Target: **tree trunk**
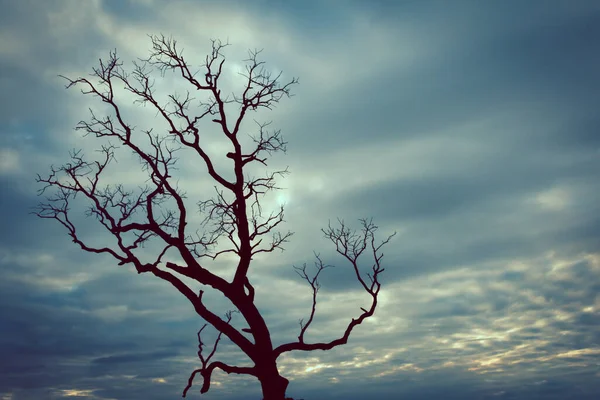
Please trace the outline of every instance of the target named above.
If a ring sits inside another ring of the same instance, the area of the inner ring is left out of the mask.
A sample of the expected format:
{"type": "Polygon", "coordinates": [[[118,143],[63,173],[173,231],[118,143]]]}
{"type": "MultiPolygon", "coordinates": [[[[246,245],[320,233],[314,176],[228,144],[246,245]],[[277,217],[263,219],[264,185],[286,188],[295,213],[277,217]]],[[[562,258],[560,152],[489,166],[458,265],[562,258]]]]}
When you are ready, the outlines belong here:
{"type": "Polygon", "coordinates": [[[270,372],[265,373],[260,375],[258,378],[261,384],[263,395],[263,400],[285,400],[285,395],[289,380],[281,376],[277,370],[276,364],[273,368],[269,368],[270,372]]]}

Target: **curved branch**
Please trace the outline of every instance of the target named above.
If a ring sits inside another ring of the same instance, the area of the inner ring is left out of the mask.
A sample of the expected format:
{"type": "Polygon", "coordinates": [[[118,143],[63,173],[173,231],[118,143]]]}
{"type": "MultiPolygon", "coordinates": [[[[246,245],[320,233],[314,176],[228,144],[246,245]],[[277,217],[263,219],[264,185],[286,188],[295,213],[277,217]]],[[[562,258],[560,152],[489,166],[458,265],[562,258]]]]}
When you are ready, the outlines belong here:
{"type": "Polygon", "coordinates": [[[204,381],[202,387],[200,391],[201,394],[207,393],[210,388],[210,384],[212,373],[214,369],[218,368],[229,374],[233,373],[238,374],[243,374],[248,375],[257,376],[256,368],[252,367],[245,367],[231,366],[219,361],[213,362],[205,368],[201,368],[194,370],[188,380],[188,383],[183,392],[182,397],[186,397],[187,393],[191,387],[196,374],[200,373],[203,377],[204,381]]]}
{"type": "MultiPolygon", "coordinates": [[[[197,334],[199,345],[198,356],[202,364],[202,367],[193,371],[188,380],[188,384],[183,391],[183,397],[186,397],[187,391],[191,388],[195,375],[200,372],[204,379],[203,385],[201,389],[201,393],[205,393],[209,391],[212,372],[215,368],[219,368],[228,373],[248,374],[255,375],[254,368],[230,366],[219,361],[208,364],[210,360],[215,354],[223,332],[221,330],[216,339],[211,352],[206,358],[203,354],[203,348],[204,344],[201,337],[201,333],[207,327],[206,323],[198,332],[197,334]]],[[[226,313],[227,323],[231,322],[233,310],[226,313]]]]}
{"type": "Polygon", "coordinates": [[[170,283],[191,302],[198,315],[213,326],[218,331],[223,333],[245,353],[251,358],[255,356],[255,345],[250,341],[229,323],[207,309],[201,300],[201,296],[197,296],[185,283],[169,272],[154,267],[147,270],[156,276],[170,283]]]}
{"type": "MultiPolygon", "coordinates": [[[[342,336],[329,342],[314,343],[310,344],[304,342],[304,334],[314,315],[316,307],[316,295],[319,288],[317,279],[320,272],[325,268],[322,263],[317,264],[318,272],[311,280],[306,273],[305,268],[300,269],[296,268],[297,273],[311,284],[313,291],[313,305],[310,317],[306,325],[301,325],[301,331],[297,342],[292,342],[280,345],[274,351],[275,357],[279,357],[282,353],[295,350],[305,351],[322,350],[328,350],[340,345],[346,344],[353,329],[365,320],[373,315],[377,306],[378,296],[381,286],[379,276],[384,270],[381,266],[381,261],[384,253],[378,253],[381,248],[390,241],[396,231],[379,244],[375,245],[375,233],[378,228],[371,220],[361,219],[362,227],[361,234],[352,231],[340,220],[340,229],[333,229],[330,223],[327,230],[323,230],[325,237],[329,238],[336,246],[337,252],[346,258],[352,265],[358,280],[363,288],[373,298],[369,309],[361,308],[362,314],[356,319],[352,318],[342,336]],[[369,245],[375,261],[372,267],[372,273],[367,273],[372,284],[368,285],[362,277],[358,264],[358,259],[369,245]]],[[[317,256],[318,262],[322,261],[317,256]]]]}
{"type": "Polygon", "coordinates": [[[312,306],[310,315],[308,321],[304,324],[302,319],[299,321],[301,330],[297,340],[301,343],[304,343],[304,336],[306,331],[312,322],[316,311],[317,297],[318,292],[321,286],[318,280],[320,273],[325,269],[329,267],[334,267],[331,265],[325,265],[318,254],[314,254],[318,261],[314,263],[317,270],[315,274],[311,279],[306,272],[306,264],[304,264],[302,268],[294,266],[296,273],[302,278],[308,282],[311,287],[312,291],[312,306]]]}
{"type": "Polygon", "coordinates": [[[371,306],[369,310],[362,308],[363,312],[357,319],[353,318],[347,327],[343,335],[339,338],[328,342],[314,343],[294,342],[283,344],[274,349],[274,353],[276,358],[280,356],[282,353],[297,350],[303,351],[324,350],[328,350],[341,345],[346,344],[353,329],[367,318],[374,314],[377,304],[377,296],[373,296],[371,306]]]}

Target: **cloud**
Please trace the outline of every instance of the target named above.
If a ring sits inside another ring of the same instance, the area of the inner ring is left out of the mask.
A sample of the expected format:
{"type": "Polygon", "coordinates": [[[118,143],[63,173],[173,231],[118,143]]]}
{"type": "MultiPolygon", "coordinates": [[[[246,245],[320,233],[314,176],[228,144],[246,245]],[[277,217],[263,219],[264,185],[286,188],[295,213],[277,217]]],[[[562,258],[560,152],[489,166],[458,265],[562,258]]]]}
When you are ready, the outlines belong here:
{"type": "MultiPolygon", "coordinates": [[[[86,76],[114,47],[128,69],[135,58],[148,56],[148,34],[172,35],[196,68],[203,62],[212,38],[229,39],[223,84],[225,92],[240,90],[239,74],[248,49],[263,48],[267,68],[283,72],[283,78],[301,77],[293,98],[282,101],[272,112],[252,115],[284,133],[289,154],[274,157],[268,168],[292,170],[280,184],[287,189],[265,200],[266,209],[286,202],[286,227],[296,232],[285,252],[256,257],[251,272],[258,306],[270,326],[275,344],[297,339],[300,319],[310,314],[311,289],[290,267],[313,263],[313,250],[334,267],[323,272],[315,320],[305,337],[313,342],[336,339],[369,301],[348,264],[319,230],[340,216],[352,227],[356,218],[373,216],[382,238],[396,230],[398,234],[384,250],[384,283],[376,315],[355,329],[348,344],[332,351],[284,354],[278,366],[291,381],[289,396],[308,399],[410,398],[593,399],[600,393],[595,365],[599,352],[600,200],[598,120],[598,5],[595,1],[526,3],[511,0],[491,5],[469,0],[457,2],[332,2],[276,3],[162,1],[156,0],[74,2],[65,0],[41,4],[26,1],[7,3],[0,18],[0,89],[3,106],[0,110],[0,239],[0,354],[0,399],[83,397],[93,399],[179,397],[191,371],[198,367],[196,331],[203,325],[186,299],[164,282],[116,265],[111,258],[87,254],[73,245],[61,227],[28,214],[38,201],[34,176],[64,162],[71,148],[81,148],[87,157],[95,157],[100,142],[72,130],[78,120],[87,118],[89,106],[99,115],[110,110],[96,99],[63,89],[65,81],[56,75],[86,76]]],[[[191,207],[214,191],[199,160],[182,151],[177,177],[191,207]]],[[[231,400],[260,396],[257,380],[216,372],[209,396],[231,400]]],[[[124,116],[139,129],[165,128],[151,108],[133,105],[134,96],[117,89],[124,116]]],[[[126,150],[108,170],[105,183],[140,184],[147,176],[126,150]]],[[[209,122],[201,127],[218,170],[228,174],[227,144],[209,122]]],[[[79,233],[95,244],[108,240],[94,219],[84,218],[83,203],[72,207],[79,233]]],[[[175,74],[156,81],[157,95],[165,102],[169,93],[188,89],[175,74]]],[[[221,360],[243,366],[250,361],[225,339],[217,352],[221,360]]],[[[205,299],[220,316],[232,307],[220,294],[206,290],[205,299]]],[[[236,263],[233,258],[224,257],[205,266],[229,277],[236,263]]],[[[359,261],[364,274],[373,260],[366,253],[359,261]]],[[[243,318],[234,314],[234,326],[244,328],[243,318]]],[[[256,133],[251,120],[242,133],[256,133]]],[[[217,334],[206,328],[207,343],[217,334]]],[[[144,256],[156,250],[152,242],[144,256]]]]}
{"type": "Polygon", "coordinates": [[[13,172],[18,171],[20,166],[20,160],[19,153],[12,149],[0,149],[0,174],[7,174],[13,172]]]}

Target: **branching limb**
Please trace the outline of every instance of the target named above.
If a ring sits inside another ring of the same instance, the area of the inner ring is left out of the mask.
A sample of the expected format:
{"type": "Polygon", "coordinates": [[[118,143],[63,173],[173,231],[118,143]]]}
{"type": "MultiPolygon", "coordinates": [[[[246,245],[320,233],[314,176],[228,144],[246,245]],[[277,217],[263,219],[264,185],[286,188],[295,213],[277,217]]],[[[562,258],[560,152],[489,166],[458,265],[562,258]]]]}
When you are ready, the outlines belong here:
{"type": "MultiPolygon", "coordinates": [[[[168,249],[173,247],[173,243],[178,244],[177,239],[170,236],[161,229],[162,224],[154,217],[151,204],[160,193],[160,187],[148,193],[143,202],[139,196],[130,202],[123,199],[124,192],[117,190],[101,190],[98,183],[99,176],[111,159],[111,148],[102,148],[106,158],[101,162],[91,163],[84,160],[78,152],[73,153],[73,162],[52,171],[49,178],[38,178],[38,181],[45,183],[42,193],[50,187],[54,187],[56,193],[38,207],[37,215],[43,218],[56,219],[66,228],[73,241],[86,251],[97,253],[108,253],[118,260],[120,265],[132,263],[139,273],[150,272],[171,284],[190,301],[199,315],[226,335],[249,355],[254,355],[254,345],[238,331],[206,308],[199,297],[177,277],[169,272],[158,268],[168,249]],[[106,247],[98,248],[87,245],[80,237],[68,214],[70,201],[79,195],[86,197],[92,204],[90,214],[95,216],[100,222],[117,240],[117,249],[106,247]],[[153,234],[165,239],[166,243],[154,261],[149,263],[142,262],[134,253],[134,249],[153,234]],[[132,215],[137,208],[146,211],[147,223],[127,222],[125,217],[132,215]],[[132,243],[128,243],[123,236],[124,233],[137,231],[138,235],[132,243]],[[122,211],[118,218],[111,211],[115,208],[122,211]],[[67,177],[59,176],[60,171],[67,177]]],[[[174,271],[211,286],[227,295],[230,291],[228,282],[196,264],[196,268],[182,267],[168,261],[165,266],[174,271]]]]}
{"type": "MultiPolygon", "coordinates": [[[[212,372],[215,368],[219,368],[227,373],[247,374],[257,376],[254,367],[243,367],[231,366],[219,361],[209,363],[216,351],[223,332],[219,330],[219,332],[212,349],[208,356],[204,356],[203,351],[204,343],[202,340],[201,335],[202,331],[206,328],[207,324],[204,324],[197,334],[198,340],[198,356],[201,362],[201,368],[194,370],[188,379],[188,383],[183,392],[182,397],[186,397],[187,393],[191,387],[196,374],[200,373],[203,378],[203,384],[200,392],[203,394],[209,391],[212,372]]],[[[229,324],[231,322],[233,310],[226,313],[226,323],[229,324]]]]}
{"type": "MultiPolygon", "coordinates": [[[[91,94],[98,97],[112,108],[114,115],[99,118],[90,110],[92,117],[91,122],[81,121],[76,128],[100,138],[118,139],[125,147],[130,149],[139,157],[144,167],[149,173],[150,180],[155,184],[156,188],[152,199],[168,196],[176,202],[179,216],[176,220],[174,213],[167,214],[170,220],[169,225],[177,231],[176,241],[163,231],[159,235],[182,252],[186,252],[183,242],[185,237],[186,212],[182,196],[171,183],[169,170],[176,161],[173,155],[177,148],[166,147],[164,139],[152,134],[150,130],[144,132],[153,151],[144,151],[139,143],[133,141],[133,129],[124,121],[121,110],[114,97],[114,80],[127,81],[127,75],[122,71],[121,64],[115,52],[111,52],[106,62],[100,60],[100,68],[94,68],[94,74],[99,80],[99,84],[94,84],[86,78],[79,78],[75,80],[64,77],[69,82],[67,89],[76,85],[83,85],[82,93],[91,94]],[[175,226],[174,221],[179,222],[175,226]]],[[[151,207],[147,207],[148,216],[151,216],[151,207]]],[[[150,91],[151,85],[146,82],[146,89],[150,91]]],[[[157,224],[150,221],[148,222],[156,228],[157,224]]],[[[151,201],[146,203],[151,205],[151,201]]],[[[186,255],[188,259],[192,258],[186,255]]]]}
{"type": "Polygon", "coordinates": [[[234,253],[239,255],[240,251],[240,245],[237,236],[238,224],[236,214],[236,200],[231,200],[225,197],[224,193],[215,187],[216,197],[198,202],[198,208],[200,213],[205,215],[201,225],[210,230],[212,240],[216,241],[223,236],[227,238],[232,247],[214,253],[209,251],[199,252],[195,251],[195,255],[199,258],[204,257],[215,259],[220,255],[226,253],[234,253]]]}
{"type": "MultiPolygon", "coordinates": [[[[259,217],[262,216],[257,214],[253,215],[250,221],[252,228],[250,236],[250,240],[255,240],[258,236],[262,236],[270,232],[275,228],[281,223],[284,222],[284,209],[281,205],[277,213],[272,213],[262,221],[259,221],[259,217]]],[[[258,247],[257,243],[254,247],[258,247]]]]}
{"type": "Polygon", "coordinates": [[[358,281],[369,294],[374,295],[378,293],[380,286],[378,275],[384,271],[380,263],[384,253],[378,254],[376,253],[395,236],[395,232],[377,246],[375,246],[375,233],[378,228],[371,220],[361,219],[362,228],[360,233],[352,231],[345,224],[343,220],[337,220],[340,224],[340,228],[333,228],[329,222],[328,228],[322,230],[326,238],[330,239],[336,246],[336,251],[350,262],[352,266],[358,281]],[[361,275],[358,264],[358,259],[370,245],[375,262],[372,267],[372,273],[367,274],[370,280],[370,285],[367,284],[361,275]]]}
{"type": "Polygon", "coordinates": [[[249,217],[245,202],[252,196],[256,197],[275,187],[275,176],[282,175],[288,171],[279,171],[266,178],[246,181],[242,168],[254,160],[266,165],[266,158],[263,154],[286,150],[286,143],[282,138],[279,131],[267,132],[265,128],[269,123],[259,124],[259,136],[251,136],[256,146],[249,152],[243,151],[238,135],[242,122],[248,112],[263,108],[271,109],[284,96],[291,96],[291,86],[299,82],[296,78],[286,83],[280,83],[281,73],[274,75],[264,67],[264,62],[258,60],[260,50],[250,51],[245,72],[241,74],[246,82],[241,96],[234,95],[232,100],[222,94],[219,85],[225,59],[221,51],[228,45],[217,41],[212,41],[212,50],[202,67],[203,80],[195,78],[198,74],[190,70],[176,41],[162,36],[151,36],[153,47],[152,55],[141,66],[137,66],[133,75],[139,83],[135,86],[127,83],[127,76],[119,72],[118,77],[126,83],[126,88],[139,97],[143,102],[152,104],[170,127],[170,133],[174,134],[183,145],[194,148],[205,161],[213,178],[236,195],[234,200],[226,201],[223,194],[219,193],[216,200],[210,200],[199,203],[201,211],[207,211],[207,219],[215,218],[216,225],[208,239],[209,244],[221,236],[227,237],[232,246],[216,252],[192,250],[196,258],[209,257],[213,259],[224,253],[234,253],[241,257],[235,277],[236,286],[241,287],[252,256],[261,252],[271,252],[282,245],[291,235],[291,231],[286,234],[274,233],[270,244],[262,248],[258,247],[263,240],[256,237],[268,233],[283,220],[283,212],[272,215],[264,221],[257,221],[255,212],[249,217]],[[152,84],[149,80],[146,64],[159,69],[163,74],[167,71],[176,71],[199,91],[205,91],[211,94],[210,102],[203,104],[203,113],[192,119],[187,110],[191,101],[189,93],[185,96],[169,96],[174,109],[169,112],[156,101],[152,93],[152,84]],[[196,124],[198,120],[208,115],[215,115],[213,122],[219,124],[224,135],[231,141],[234,151],[226,154],[234,163],[235,182],[228,182],[215,172],[207,156],[200,147],[201,141],[196,124]],[[236,101],[241,107],[232,127],[229,123],[225,110],[225,104],[236,101]],[[247,222],[251,219],[255,231],[248,232],[247,222]],[[176,125],[175,117],[183,121],[183,129],[176,125]]]}
{"type": "Polygon", "coordinates": [[[246,86],[241,97],[234,96],[235,101],[241,105],[240,113],[236,121],[232,134],[237,135],[243,119],[249,110],[255,111],[259,108],[264,108],[271,109],[284,96],[291,97],[291,86],[298,83],[298,79],[294,78],[288,83],[281,85],[279,79],[282,73],[280,72],[275,76],[269,71],[263,67],[264,61],[259,61],[258,57],[262,50],[249,51],[249,57],[246,61],[246,73],[240,73],[246,80],[246,86]]]}
{"type": "Polygon", "coordinates": [[[264,123],[260,123],[255,120],[254,122],[259,126],[259,137],[250,135],[250,137],[255,144],[255,149],[249,154],[241,154],[243,166],[244,165],[256,160],[266,166],[267,157],[261,157],[261,154],[265,152],[270,155],[273,153],[281,151],[285,153],[287,149],[287,142],[284,141],[281,135],[281,131],[277,130],[272,133],[268,133],[264,128],[271,124],[271,122],[264,123]]]}
{"type": "MultiPolygon", "coordinates": [[[[303,334],[311,320],[305,325],[301,324],[302,330],[297,342],[293,342],[280,345],[274,350],[276,357],[285,352],[296,350],[306,351],[319,350],[327,350],[340,345],[346,344],[353,329],[374,314],[377,304],[378,296],[381,286],[379,276],[384,270],[380,264],[384,254],[379,252],[383,245],[387,244],[396,233],[394,232],[378,245],[375,244],[375,233],[378,228],[371,220],[361,219],[362,226],[361,233],[352,231],[340,220],[340,228],[333,228],[330,223],[327,230],[323,230],[324,235],[335,244],[337,252],[350,262],[361,285],[372,298],[369,309],[361,308],[362,312],[359,317],[351,320],[342,336],[329,342],[307,344],[303,341],[303,334]],[[371,284],[367,284],[361,275],[358,264],[358,259],[369,246],[375,262],[372,267],[372,272],[367,274],[371,284]]],[[[316,306],[316,291],[312,283],[313,290],[313,310],[310,315],[312,319],[316,306]]],[[[299,275],[311,282],[303,270],[299,275]]]]}
{"type": "MultiPolygon", "coordinates": [[[[154,96],[153,85],[147,65],[136,65],[132,74],[126,74],[114,50],[106,61],[100,60],[100,68],[94,68],[94,76],[99,79],[97,84],[86,78],[71,79],[64,77],[68,82],[68,88],[78,85],[82,87],[82,93],[98,97],[112,108],[113,114],[100,119],[90,110],[92,117],[90,122],[81,121],[76,128],[100,138],[115,139],[138,155],[156,190],[147,189],[135,203],[137,208],[144,210],[147,215],[147,223],[125,223],[133,212],[127,211],[119,215],[116,229],[110,219],[108,211],[104,212],[96,205],[89,211],[98,217],[101,223],[114,234],[119,233],[131,232],[137,239],[134,245],[140,245],[153,236],[158,236],[171,246],[176,248],[191,269],[200,267],[193,256],[203,253],[216,244],[218,234],[199,235],[195,240],[185,232],[187,224],[187,212],[183,200],[184,196],[171,182],[172,175],[170,171],[176,160],[173,153],[179,149],[169,147],[164,137],[160,138],[149,131],[144,132],[151,149],[147,152],[134,136],[134,129],[125,122],[114,94],[115,83],[124,83],[125,89],[137,96],[139,102],[151,104],[168,124],[174,137],[184,146],[193,147],[202,157],[207,165],[210,175],[224,187],[231,189],[232,184],[222,179],[212,166],[212,162],[200,147],[199,134],[196,125],[201,118],[216,113],[214,103],[205,103],[206,109],[199,116],[192,118],[186,111],[191,101],[189,95],[184,98],[174,95],[170,97],[175,110],[168,110],[169,105],[161,106],[154,96]],[[157,207],[169,199],[174,200],[177,209],[164,212],[162,221],[156,211],[157,207]],[[176,122],[177,118],[184,121],[184,128],[180,128],[176,122]]],[[[175,64],[183,67],[184,77],[194,79],[185,65],[177,63],[184,61],[176,53],[172,54],[165,50],[161,52],[159,44],[160,40],[155,37],[153,41],[154,49],[160,57],[173,55],[175,64]]],[[[102,169],[99,163],[93,186],[87,195],[94,204],[101,193],[95,187],[102,169]]],[[[41,209],[39,214],[45,214],[47,219],[53,212],[57,216],[63,216],[62,208],[54,202],[57,207],[41,209]]],[[[148,62],[155,67],[165,63],[152,56],[148,62]]],[[[75,178],[75,185],[65,190],[83,192],[75,178]]],[[[130,258],[120,255],[119,262],[127,263],[130,258]]],[[[213,56],[217,56],[220,48],[214,48],[213,56]]],[[[89,167],[94,165],[81,163],[80,167],[89,167]]],[[[103,197],[110,197],[108,188],[103,197]]],[[[72,233],[73,227],[66,223],[72,233]]],[[[56,187],[56,182],[47,184],[56,187]]],[[[121,194],[113,190],[112,195],[121,194]]],[[[212,89],[204,85],[202,89],[212,89]]],[[[113,250],[113,256],[119,254],[113,250]]],[[[163,40],[165,45],[170,42],[163,40]]]]}
{"type": "Polygon", "coordinates": [[[250,214],[248,218],[250,226],[249,239],[252,243],[251,248],[251,256],[260,253],[267,253],[272,252],[276,249],[283,250],[283,246],[294,233],[290,231],[284,234],[275,230],[284,220],[284,206],[280,205],[278,212],[272,212],[267,216],[263,216],[263,211],[260,202],[261,196],[269,191],[281,189],[275,185],[276,175],[283,176],[289,172],[287,170],[273,172],[268,177],[249,179],[243,191],[247,191],[244,196],[245,200],[253,199],[250,205],[250,214]],[[271,241],[267,246],[259,247],[263,241],[263,236],[271,233],[271,241]]]}
{"type": "Polygon", "coordinates": [[[321,286],[318,280],[319,274],[325,269],[329,267],[334,267],[331,265],[324,265],[319,255],[315,253],[316,260],[315,265],[317,272],[310,278],[306,271],[306,264],[301,267],[293,267],[298,275],[310,284],[312,291],[312,306],[310,316],[306,323],[301,319],[299,322],[301,330],[297,340],[301,343],[304,343],[304,334],[312,322],[316,311],[317,298],[317,294],[321,286]]]}
{"type": "Polygon", "coordinates": [[[188,384],[184,390],[182,397],[186,397],[187,393],[191,387],[196,374],[200,373],[203,377],[204,380],[203,385],[200,391],[203,394],[209,391],[210,385],[211,376],[214,369],[218,368],[229,374],[233,373],[238,374],[257,376],[257,373],[254,367],[245,367],[231,366],[219,361],[215,361],[217,362],[213,362],[204,369],[200,368],[193,371],[188,381],[188,384]]]}
{"type": "MultiPolygon", "coordinates": [[[[176,48],[176,41],[163,38],[152,37],[153,45],[155,52],[147,60],[141,60],[143,64],[135,64],[134,72],[130,75],[120,68],[115,71],[114,76],[124,84],[126,89],[138,97],[138,101],[143,104],[150,104],[169,126],[169,132],[177,138],[179,143],[191,148],[202,158],[211,177],[225,187],[231,190],[234,185],[222,177],[216,170],[212,161],[201,145],[200,133],[197,127],[200,120],[206,116],[216,114],[217,103],[213,101],[206,103],[201,103],[201,107],[205,110],[199,115],[192,118],[187,111],[192,100],[188,93],[184,99],[174,94],[169,96],[170,104],[160,105],[152,90],[153,85],[150,79],[148,65],[157,66],[163,73],[167,65],[182,63],[187,71],[184,77],[187,79],[189,72],[188,68],[180,53],[176,48]],[[177,120],[183,121],[183,127],[179,127],[177,120]],[[174,109],[169,111],[169,105],[174,109]]],[[[212,90],[212,87],[199,85],[197,90],[212,90]]],[[[192,76],[192,83],[196,86],[197,82],[192,76]]]]}
{"type": "Polygon", "coordinates": [[[147,270],[156,276],[170,283],[192,303],[197,314],[211,325],[218,331],[224,334],[244,352],[250,357],[255,357],[255,345],[245,337],[234,327],[229,322],[224,320],[206,308],[202,300],[203,291],[198,295],[181,280],[171,273],[167,271],[154,267],[148,266],[147,270]]]}
{"type": "MultiPolygon", "coordinates": [[[[38,194],[42,195],[50,188],[56,189],[54,194],[46,197],[47,202],[40,204],[33,212],[39,217],[46,219],[54,219],[61,223],[67,230],[73,241],[86,251],[96,253],[108,253],[118,260],[120,265],[129,264],[134,257],[133,251],[153,236],[162,235],[169,237],[160,227],[169,225],[171,220],[169,216],[162,220],[157,221],[153,219],[150,223],[128,222],[135,213],[145,213],[147,205],[146,200],[157,195],[157,191],[150,192],[147,188],[143,189],[138,196],[134,197],[121,186],[101,188],[99,182],[101,174],[114,157],[114,146],[103,146],[100,151],[104,156],[102,161],[89,162],[85,161],[79,150],[71,153],[72,162],[58,168],[51,167],[51,174],[47,178],[37,177],[37,182],[45,184],[38,194]],[[87,211],[87,215],[95,217],[104,228],[117,238],[117,250],[106,247],[100,248],[89,246],[79,237],[75,226],[69,217],[70,202],[78,196],[82,196],[88,199],[91,204],[87,211]],[[128,232],[133,232],[135,237],[134,241],[128,244],[124,234],[128,232]]],[[[172,244],[167,241],[166,246],[159,256],[155,264],[159,263],[165,252],[172,244]]]]}

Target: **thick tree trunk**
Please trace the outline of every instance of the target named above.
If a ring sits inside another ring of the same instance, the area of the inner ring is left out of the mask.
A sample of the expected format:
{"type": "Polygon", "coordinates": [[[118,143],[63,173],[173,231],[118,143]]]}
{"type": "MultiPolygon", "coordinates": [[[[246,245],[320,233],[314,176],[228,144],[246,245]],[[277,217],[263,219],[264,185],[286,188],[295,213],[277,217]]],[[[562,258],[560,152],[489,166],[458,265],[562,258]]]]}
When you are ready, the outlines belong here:
{"type": "Polygon", "coordinates": [[[258,378],[261,384],[263,395],[263,400],[285,400],[285,395],[289,380],[283,377],[278,373],[276,365],[274,367],[270,368],[268,372],[261,374],[258,378]]]}

